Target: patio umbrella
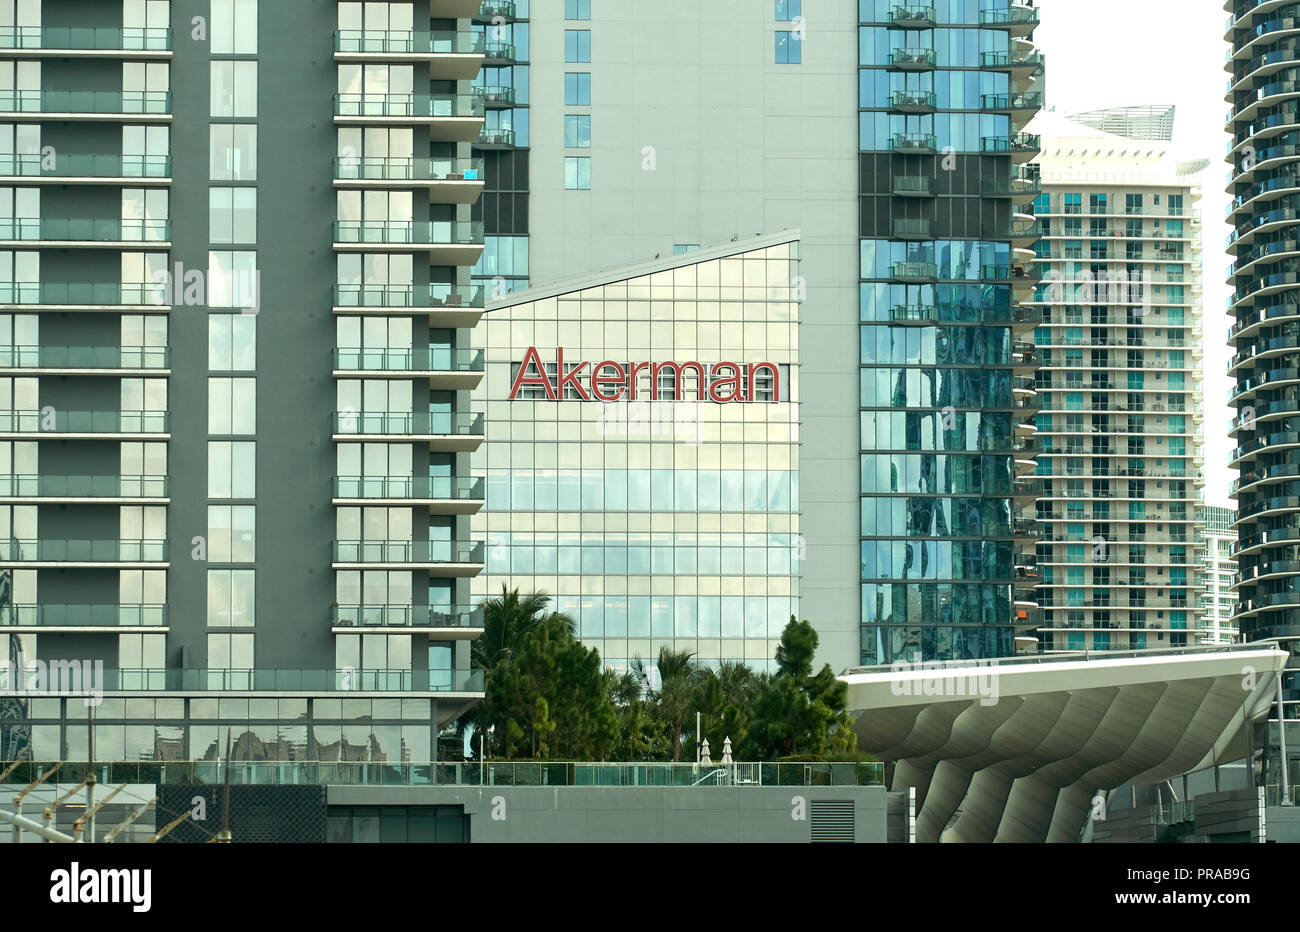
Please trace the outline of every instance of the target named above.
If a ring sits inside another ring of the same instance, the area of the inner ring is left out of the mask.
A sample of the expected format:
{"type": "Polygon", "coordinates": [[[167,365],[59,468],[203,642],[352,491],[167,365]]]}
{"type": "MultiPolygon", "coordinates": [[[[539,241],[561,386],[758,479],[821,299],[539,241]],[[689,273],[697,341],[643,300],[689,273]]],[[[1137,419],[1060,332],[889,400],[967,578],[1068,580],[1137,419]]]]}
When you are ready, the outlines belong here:
{"type": "Polygon", "coordinates": [[[701,758],[700,762],[702,766],[712,766],[708,739],[704,738],[702,743],[701,758]]]}
{"type": "Polygon", "coordinates": [[[725,738],[724,743],[721,761],[721,764],[728,765],[733,763],[732,756],[732,750],[729,736],[725,738]]]}

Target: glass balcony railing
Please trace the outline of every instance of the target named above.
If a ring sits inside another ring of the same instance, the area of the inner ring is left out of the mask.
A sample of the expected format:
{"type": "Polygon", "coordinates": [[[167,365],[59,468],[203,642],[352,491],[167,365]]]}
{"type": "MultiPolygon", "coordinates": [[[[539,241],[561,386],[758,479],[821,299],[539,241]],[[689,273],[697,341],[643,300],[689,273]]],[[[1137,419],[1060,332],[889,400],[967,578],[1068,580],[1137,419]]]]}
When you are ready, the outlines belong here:
{"type": "Polygon", "coordinates": [[[422,349],[362,349],[346,348],[336,349],[334,353],[334,366],[335,370],[358,371],[422,371],[471,373],[484,371],[484,354],[482,350],[455,349],[444,347],[431,347],[422,349]]]}
{"type": "Polygon", "coordinates": [[[168,542],[164,540],[103,540],[57,539],[21,540],[0,537],[0,560],[16,562],[84,562],[92,563],[149,562],[163,562],[167,560],[168,542]]]}
{"type": "MultiPolygon", "coordinates": [[[[377,434],[481,437],[484,432],[484,419],[482,413],[408,412],[368,413],[361,412],[337,412],[334,416],[334,432],[340,434],[377,434]]],[[[4,412],[0,410],[0,421],[4,416],[4,412]]]]}
{"type": "Polygon", "coordinates": [[[153,283],[49,283],[28,282],[24,283],[0,283],[0,304],[79,305],[121,306],[126,305],[149,305],[166,306],[162,296],[166,290],[153,283]]]}
{"type": "Polygon", "coordinates": [[[515,145],[515,133],[511,130],[496,128],[484,128],[475,144],[480,146],[503,147],[511,147],[515,145]]]}
{"type": "Polygon", "coordinates": [[[1036,71],[1042,68],[1043,60],[1041,53],[1036,51],[1024,53],[1016,52],[989,51],[980,53],[980,68],[1003,70],[1030,69],[1036,71]]]}
{"type": "Polygon", "coordinates": [[[490,41],[485,44],[484,53],[486,58],[493,61],[512,62],[517,61],[517,51],[515,46],[508,43],[497,41],[490,41]]]}
{"type": "Polygon", "coordinates": [[[335,116],[382,116],[424,118],[482,118],[484,114],[482,99],[472,94],[450,95],[437,95],[340,93],[335,96],[335,116]]]}
{"type": "Polygon", "coordinates": [[[0,608],[0,626],[55,627],[161,627],[167,625],[167,605],[67,604],[6,604],[0,608]]]}
{"type": "Polygon", "coordinates": [[[164,369],[168,367],[169,353],[167,347],[62,346],[0,346],[0,368],[104,369],[164,369]]]}
{"type": "Polygon", "coordinates": [[[91,91],[15,90],[0,90],[0,113],[14,113],[132,114],[171,114],[171,93],[162,91],[91,91]]]}
{"type": "Polygon", "coordinates": [[[168,494],[169,483],[167,476],[125,476],[97,475],[91,476],[6,474],[0,476],[0,497],[101,498],[165,498],[168,494]]]}
{"type": "Polygon", "coordinates": [[[333,558],[335,562],[346,563],[458,564],[480,564],[484,562],[485,549],[483,542],[376,540],[353,541],[341,540],[334,542],[333,558]]]}
{"type": "Polygon", "coordinates": [[[892,7],[889,14],[889,21],[891,25],[900,28],[934,26],[937,22],[937,12],[934,6],[917,4],[900,4],[892,7]]]}
{"type": "Polygon", "coordinates": [[[341,180],[451,181],[484,181],[484,163],[482,158],[398,158],[357,157],[336,159],[334,163],[334,178],[341,180]]]}
{"type": "Polygon", "coordinates": [[[485,624],[482,607],[455,606],[371,605],[334,605],[332,624],[336,627],[407,627],[430,628],[481,628],[485,624]]]}
{"type": "Polygon", "coordinates": [[[0,49],[103,51],[167,51],[171,49],[171,30],[166,28],[68,27],[48,27],[36,26],[22,27],[0,26],[0,49]]]}
{"type": "Polygon", "coordinates": [[[904,324],[934,325],[939,322],[938,308],[928,305],[897,305],[892,308],[890,314],[891,323],[904,324]]]}
{"type": "Polygon", "coordinates": [[[484,480],[479,477],[349,477],[335,477],[334,484],[334,494],[335,498],[360,499],[430,499],[480,501],[484,500],[484,480]]]}
{"type": "Polygon", "coordinates": [[[450,692],[483,693],[484,671],[465,669],[424,670],[290,669],[172,669],[104,669],[94,687],[101,692],[196,692],[213,691],[347,693],[354,696],[362,692],[450,692]]]}
{"type": "Polygon", "coordinates": [[[931,49],[907,48],[895,48],[889,53],[888,62],[890,67],[902,69],[933,69],[936,64],[936,52],[931,49]]]}
{"type": "Polygon", "coordinates": [[[1035,134],[1019,133],[1009,136],[982,137],[981,142],[981,151],[987,153],[996,153],[1009,152],[1013,153],[1026,152],[1038,152],[1041,148],[1041,137],[1035,134]]]}
{"type": "Polygon", "coordinates": [[[485,299],[485,288],[481,286],[462,287],[446,284],[425,285],[336,285],[334,293],[334,304],[339,307],[442,308],[483,308],[485,299]]]}
{"type": "Polygon", "coordinates": [[[913,239],[920,238],[927,238],[931,235],[932,225],[928,219],[894,219],[892,227],[894,237],[913,239]]]}
{"type": "Polygon", "coordinates": [[[170,175],[170,158],[166,156],[96,154],[52,154],[47,157],[39,153],[10,154],[0,154],[0,176],[39,177],[153,178],[164,178],[170,175]]]}
{"type": "Polygon", "coordinates": [[[911,91],[901,90],[892,92],[891,99],[891,109],[906,111],[934,111],[937,107],[937,95],[932,91],[911,91]]]}
{"type": "Polygon", "coordinates": [[[166,220],[93,218],[0,218],[0,240],[21,241],[116,242],[166,242],[170,236],[170,222],[166,220]]]}
{"type": "Polygon", "coordinates": [[[131,434],[165,434],[169,427],[169,414],[164,412],[88,411],[71,411],[59,409],[51,409],[29,411],[0,409],[0,432],[42,434],[76,433],[131,434]]]}
{"type": "Polygon", "coordinates": [[[1036,26],[1039,22],[1039,12],[1038,8],[1021,5],[1015,5],[1008,9],[980,11],[979,22],[981,26],[996,27],[1021,26],[1036,26]]]}
{"type": "Polygon", "coordinates": [[[896,133],[891,136],[890,147],[891,151],[900,152],[933,153],[937,151],[937,138],[934,134],[916,133],[896,133]]]}
{"type": "Polygon", "coordinates": [[[516,18],[516,3],[511,0],[484,0],[480,9],[479,18],[490,20],[497,16],[512,20],[516,18]]]}
{"type": "Polygon", "coordinates": [[[471,89],[475,98],[483,102],[484,106],[509,106],[515,104],[516,94],[514,87],[504,86],[475,86],[471,89]]]}
{"type": "Polygon", "coordinates": [[[1042,108],[1042,96],[1041,92],[1018,94],[987,94],[981,95],[981,109],[1002,111],[1003,110],[1036,110],[1042,108]]]}
{"type": "Polygon", "coordinates": [[[485,50],[485,37],[483,33],[444,31],[429,32],[382,30],[341,30],[335,33],[335,52],[351,53],[415,54],[419,55],[440,54],[455,54],[462,55],[483,54],[485,50]]]}
{"type": "Polygon", "coordinates": [[[423,245],[482,245],[484,241],[483,225],[482,221],[394,221],[380,222],[334,221],[334,242],[344,244],[400,244],[423,245]]]}
{"type": "Polygon", "coordinates": [[[893,193],[897,195],[930,196],[935,195],[935,179],[929,176],[923,177],[895,176],[892,180],[893,193]]]}
{"type": "Polygon", "coordinates": [[[902,280],[933,280],[937,278],[938,272],[938,267],[936,263],[928,262],[904,262],[891,265],[890,277],[902,280]]]}

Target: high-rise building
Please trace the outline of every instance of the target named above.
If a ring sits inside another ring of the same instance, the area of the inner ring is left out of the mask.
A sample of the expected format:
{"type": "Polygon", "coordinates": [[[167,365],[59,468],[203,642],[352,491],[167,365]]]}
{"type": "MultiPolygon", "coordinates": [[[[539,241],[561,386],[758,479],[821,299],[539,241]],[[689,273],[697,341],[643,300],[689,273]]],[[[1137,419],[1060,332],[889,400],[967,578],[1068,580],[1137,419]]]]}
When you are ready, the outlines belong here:
{"type": "Polygon", "coordinates": [[[1140,649],[1198,644],[1202,536],[1197,525],[1203,479],[1201,361],[1202,357],[1199,189],[1194,171],[1203,163],[1179,162],[1166,142],[1118,136],[1045,112],[1033,124],[1043,135],[1041,166],[1043,189],[1033,208],[1043,227],[1036,250],[1041,278],[1036,298],[1045,318],[1033,337],[1043,359],[1036,381],[1042,409],[1037,416],[1038,474],[1045,488],[1037,508],[1044,535],[1038,547],[1044,625],[1039,635],[1044,650],[1140,649]]]}
{"type": "MultiPolygon", "coordinates": [[[[0,13],[0,302],[0,510],[3,619],[12,650],[42,661],[76,659],[103,663],[106,698],[95,716],[98,759],[212,758],[230,729],[236,754],[249,759],[430,761],[437,731],[482,695],[481,675],[469,671],[469,646],[482,624],[469,605],[469,579],[483,568],[482,545],[469,539],[469,515],[482,504],[482,484],[469,478],[468,454],[482,442],[483,420],[468,404],[484,369],[468,338],[483,309],[469,272],[484,250],[481,225],[470,217],[485,171],[470,149],[484,127],[484,95],[470,91],[486,57],[483,39],[469,30],[478,0],[389,3],[215,0],[201,10],[165,0],[7,0],[0,13]]],[[[86,709],[79,699],[26,699],[34,759],[87,759],[86,709]]]]}
{"type": "Polygon", "coordinates": [[[1200,529],[1204,542],[1200,609],[1201,613],[1200,630],[1203,643],[1229,644],[1237,641],[1238,633],[1232,617],[1236,600],[1232,588],[1238,565],[1231,555],[1237,538],[1233,524],[1235,516],[1232,509],[1219,506],[1205,506],[1200,529]]]}

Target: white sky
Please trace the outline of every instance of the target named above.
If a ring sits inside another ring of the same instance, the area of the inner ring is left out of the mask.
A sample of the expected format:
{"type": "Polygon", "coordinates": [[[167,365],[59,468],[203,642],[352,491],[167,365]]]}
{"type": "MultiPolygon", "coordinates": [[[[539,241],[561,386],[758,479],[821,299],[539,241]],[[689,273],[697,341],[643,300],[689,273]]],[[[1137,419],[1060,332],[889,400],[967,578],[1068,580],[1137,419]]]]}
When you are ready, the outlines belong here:
{"type": "Polygon", "coordinates": [[[1225,191],[1228,166],[1223,160],[1227,138],[1224,128],[1228,107],[1224,100],[1227,74],[1223,69],[1228,46],[1223,37],[1228,16],[1219,0],[1038,0],[1042,21],[1033,38],[1046,57],[1045,105],[1065,114],[1111,107],[1150,104],[1175,104],[1174,141],[1180,159],[1209,158],[1212,164],[1202,173],[1203,267],[1204,402],[1205,500],[1210,504],[1233,506],[1227,489],[1238,473],[1227,466],[1232,443],[1227,434],[1232,413],[1226,402],[1232,382],[1225,372],[1231,353],[1225,338],[1231,321],[1226,309],[1230,291],[1224,280],[1231,258],[1223,249],[1229,229],[1223,218],[1229,198],[1225,191]]]}

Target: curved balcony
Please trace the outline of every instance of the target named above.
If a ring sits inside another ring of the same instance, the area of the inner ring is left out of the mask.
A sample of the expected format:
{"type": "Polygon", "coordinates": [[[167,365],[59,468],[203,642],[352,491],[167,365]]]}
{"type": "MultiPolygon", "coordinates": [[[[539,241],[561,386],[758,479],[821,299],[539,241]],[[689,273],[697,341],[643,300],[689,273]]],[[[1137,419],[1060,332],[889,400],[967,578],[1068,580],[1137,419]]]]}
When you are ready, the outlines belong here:
{"type": "Polygon", "coordinates": [[[1029,171],[1028,168],[1036,168],[1036,166],[1016,168],[1008,178],[986,177],[981,179],[981,192],[984,196],[992,198],[1009,198],[1018,202],[1028,202],[1039,196],[1042,190],[1041,176],[1035,171],[1029,171]]]}
{"type": "Polygon", "coordinates": [[[894,48],[887,58],[887,67],[892,70],[907,71],[933,71],[936,67],[936,52],[931,49],[914,49],[894,48]]]}
{"type": "Polygon", "coordinates": [[[71,27],[31,26],[0,26],[0,48],[15,58],[35,57],[41,54],[56,55],[60,57],[167,58],[172,48],[172,31],[166,28],[71,27]]]}
{"type": "Polygon", "coordinates": [[[431,637],[441,640],[476,639],[485,627],[482,607],[458,606],[395,605],[335,605],[332,610],[332,626],[336,633],[349,633],[355,629],[391,629],[428,631],[431,637]]]}
{"type": "Polygon", "coordinates": [[[485,127],[474,142],[475,147],[488,150],[499,150],[516,148],[515,133],[511,130],[496,128],[489,129],[485,127]]]}
{"type": "Polygon", "coordinates": [[[169,305],[159,300],[165,290],[153,283],[95,283],[21,282],[17,283],[0,283],[0,304],[22,305],[26,308],[62,310],[120,310],[124,308],[156,311],[169,309],[169,305]]]}
{"type": "Polygon", "coordinates": [[[891,94],[889,109],[894,112],[908,114],[921,114],[932,113],[937,110],[937,95],[932,91],[920,91],[898,90],[891,94]]]}
{"type": "Polygon", "coordinates": [[[8,627],[42,629],[49,633],[57,633],[53,629],[62,629],[70,631],[85,629],[152,628],[166,628],[168,624],[168,607],[164,605],[127,605],[88,603],[84,604],[8,604],[0,608],[0,628],[8,627]]]}
{"type": "Polygon", "coordinates": [[[0,499],[47,499],[53,501],[132,501],[165,502],[169,494],[168,476],[132,476],[96,475],[92,476],[56,475],[0,474],[0,499]]]}
{"type": "Polygon", "coordinates": [[[1268,466],[1261,466],[1241,474],[1239,478],[1230,484],[1230,495],[1236,496],[1238,492],[1244,492],[1254,487],[1278,483],[1288,479],[1300,478],[1300,464],[1279,464],[1268,466]]]}
{"type": "Polygon", "coordinates": [[[481,286],[458,286],[447,284],[427,285],[335,285],[333,301],[335,313],[360,314],[374,313],[389,316],[396,314],[427,314],[432,327],[461,328],[475,326],[483,313],[486,290],[481,286]]]}
{"type": "Polygon", "coordinates": [[[481,445],[484,433],[484,419],[482,413],[444,413],[440,412],[384,413],[338,412],[333,415],[333,431],[336,440],[373,439],[379,440],[392,437],[415,439],[428,442],[431,450],[442,452],[471,452],[481,445]]]}
{"type": "Polygon", "coordinates": [[[126,92],[105,90],[94,91],[15,90],[0,90],[0,115],[10,119],[73,120],[136,120],[143,115],[155,116],[161,120],[170,120],[171,108],[171,93],[159,91],[126,92]]]}
{"type": "Polygon", "coordinates": [[[1013,3],[1006,9],[980,11],[978,24],[982,27],[1007,30],[1012,37],[1023,37],[1032,33],[1039,24],[1039,10],[1035,7],[1013,3]]]}
{"type": "Polygon", "coordinates": [[[1300,540],[1300,527],[1293,527],[1286,526],[1266,530],[1242,537],[1230,546],[1233,558],[1241,557],[1268,547],[1292,544],[1300,540]]]}
{"type": "Polygon", "coordinates": [[[339,504],[354,501],[400,504],[419,503],[427,505],[432,514],[472,514],[479,511],[484,501],[485,485],[481,477],[408,477],[336,477],[334,481],[334,503],[339,504]]]}
{"type": "Polygon", "coordinates": [[[0,154],[0,177],[30,180],[56,180],[60,183],[91,183],[98,184],[110,181],[136,185],[163,184],[170,182],[171,160],[166,156],[91,154],[53,154],[47,157],[37,153],[10,154],[0,154]]]}
{"type": "Polygon", "coordinates": [[[484,568],[485,548],[482,542],[375,540],[339,540],[333,544],[333,569],[361,568],[426,569],[435,577],[468,577],[478,575],[484,568]]]}
{"type": "Polygon", "coordinates": [[[481,381],[484,371],[484,350],[462,350],[445,347],[424,348],[380,348],[376,349],[340,348],[334,351],[334,377],[372,376],[386,378],[398,375],[427,378],[432,389],[450,391],[475,388],[481,381]]]}
{"type": "Polygon", "coordinates": [[[335,60],[361,62],[419,62],[427,64],[430,77],[435,80],[471,80],[478,75],[485,60],[484,33],[440,31],[341,30],[335,33],[335,60]]]}
{"type": "Polygon", "coordinates": [[[333,225],[334,248],[341,251],[358,250],[391,252],[394,245],[415,247],[430,254],[430,264],[440,266],[472,266],[482,253],[484,246],[483,221],[336,221],[333,225]]]}
{"type": "Polygon", "coordinates": [[[1016,114],[1033,113],[1041,109],[1043,104],[1043,96],[1041,92],[1029,92],[1013,94],[981,94],[981,110],[999,113],[1016,114]]]}
{"type": "Polygon", "coordinates": [[[1000,154],[1007,153],[1011,155],[1013,164],[1019,164],[1030,161],[1037,156],[1041,149],[1041,137],[1035,134],[1022,133],[1007,136],[981,137],[981,151],[985,154],[1000,154]]]}
{"type": "Polygon", "coordinates": [[[167,565],[168,542],[164,540],[109,540],[53,539],[23,540],[0,538],[0,561],[18,564],[28,567],[40,567],[57,568],[63,566],[90,567],[131,567],[139,565],[167,565]]]}
{"type": "Polygon", "coordinates": [[[1233,614],[1234,620],[1241,616],[1280,611],[1294,608],[1300,604],[1300,592],[1280,592],[1280,593],[1258,594],[1255,599],[1241,601],[1234,605],[1233,614]]]}
{"type": "Polygon", "coordinates": [[[1043,58],[1041,53],[1036,51],[987,51],[980,53],[980,62],[979,67],[986,70],[1004,71],[1014,74],[1023,74],[1036,75],[1041,74],[1043,67],[1043,58]]]}
{"type": "Polygon", "coordinates": [[[471,89],[474,97],[481,102],[486,109],[503,109],[513,107],[516,102],[516,92],[514,88],[509,86],[476,86],[471,89]]]}
{"type": "Polygon", "coordinates": [[[893,6],[889,13],[889,24],[895,28],[926,28],[935,26],[938,22],[936,10],[934,6],[924,4],[904,3],[893,6]]]}
{"type": "Polygon", "coordinates": [[[142,370],[152,372],[169,369],[169,350],[165,347],[63,346],[0,346],[0,369],[43,370],[59,374],[123,374],[142,370]]]}
{"type": "Polygon", "coordinates": [[[1286,514],[1300,511],[1300,496],[1290,495],[1281,495],[1257,501],[1239,508],[1237,516],[1238,522],[1242,522],[1270,515],[1286,514]]]}
{"type": "Polygon", "coordinates": [[[496,41],[488,41],[485,45],[485,63],[496,66],[506,66],[516,64],[518,60],[518,54],[515,46],[506,42],[496,41]]]}
{"type": "Polygon", "coordinates": [[[1261,450],[1267,449],[1271,450],[1276,449],[1280,451],[1300,447],[1300,432],[1294,431],[1281,431],[1275,433],[1262,436],[1243,444],[1231,451],[1229,465],[1235,467],[1245,458],[1261,450]]]}
{"type": "Polygon", "coordinates": [[[339,124],[370,125],[426,125],[432,141],[473,141],[484,128],[484,109],[482,100],[471,94],[422,95],[374,93],[339,93],[334,98],[334,123],[339,124]]]}
{"type": "Polygon", "coordinates": [[[23,439],[67,439],[110,438],[133,439],[137,437],[156,439],[166,436],[169,431],[169,415],[165,412],[90,411],[66,411],[48,406],[40,411],[0,410],[0,434],[21,435],[23,439]]]}
{"type": "Polygon", "coordinates": [[[891,136],[890,143],[890,151],[900,154],[914,154],[927,155],[937,153],[937,138],[934,134],[918,133],[896,133],[891,136]]]}
{"type": "Polygon", "coordinates": [[[39,243],[52,247],[66,247],[87,246],[117,248],[127,246],[160,249],[170,248],[170,222],[166,220],[125,220],[102,218],[0,218],[0,242],[23,243],[39,243]]]}

